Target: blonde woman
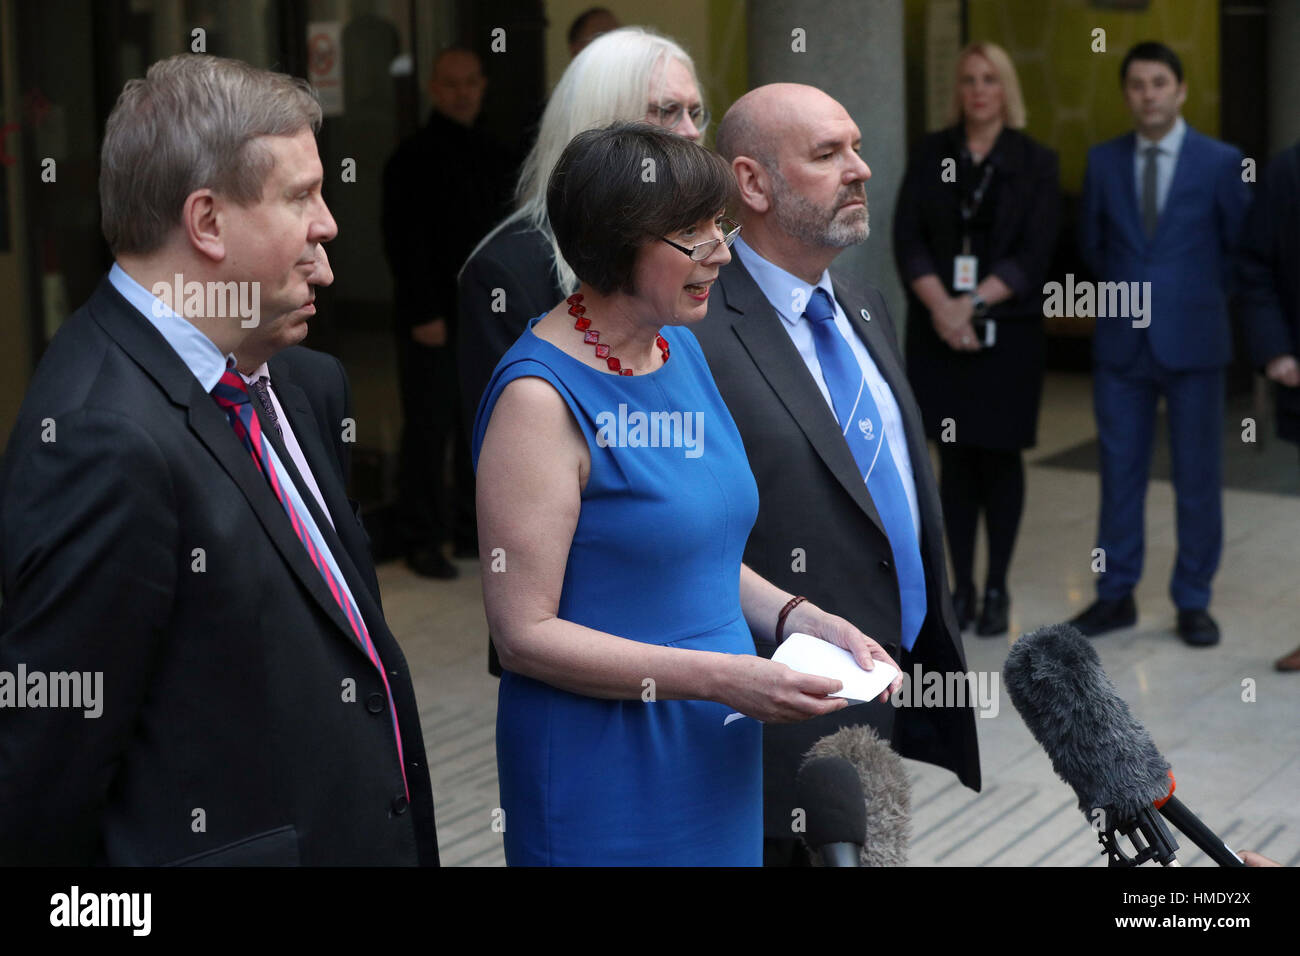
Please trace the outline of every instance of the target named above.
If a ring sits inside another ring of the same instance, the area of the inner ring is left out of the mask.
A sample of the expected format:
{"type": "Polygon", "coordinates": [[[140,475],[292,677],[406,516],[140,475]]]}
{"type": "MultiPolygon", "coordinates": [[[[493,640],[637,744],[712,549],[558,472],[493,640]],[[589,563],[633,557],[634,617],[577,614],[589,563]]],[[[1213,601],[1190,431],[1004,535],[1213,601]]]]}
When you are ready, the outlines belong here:
{"type": "Polygon", "coordinates": [[[565,147],[578,133],[620,121],[646,121],[690,140],[699,141],[710,117],[701,100],[693,60],[677,42],[639,27],[626,27],[601,35],[584,48],[565,70],[544,111],[537,140],[522,166],[515,193],[516,209],[473,250],[459,277],[460,337],[457,356],[461,382],[462,412],[470,432],[478,404],[498,361],[525,329],[529,319],[547,311],[577,289],[578,279],[562,256],[546,212],[546,188],[551,173],[565,147]]]}
{"type": "Polygon", "coordinates": [[[928,437],[939,442],[942,505],[954,567],[954,607],[963,630],[977,618],[973,571],[976,525],[983,512],[990,554],[983,601],[975,631],[985,637],[1008,630],[1010,602],[1006,579],[1025,496],[1022,450],[1035,444],[1045,349],[1040,293],[1057,239],[1060,198],[1057,155],[1024,133],[1026,114],[1015,69],[1004,50],[992,43],[975,43],[961,52],[955,75],[951,126],[926,136],[914,149],[900,192],[894,226],[894,249],[909,301],[907,347],[908,373],[924,417],[928,437]]]}

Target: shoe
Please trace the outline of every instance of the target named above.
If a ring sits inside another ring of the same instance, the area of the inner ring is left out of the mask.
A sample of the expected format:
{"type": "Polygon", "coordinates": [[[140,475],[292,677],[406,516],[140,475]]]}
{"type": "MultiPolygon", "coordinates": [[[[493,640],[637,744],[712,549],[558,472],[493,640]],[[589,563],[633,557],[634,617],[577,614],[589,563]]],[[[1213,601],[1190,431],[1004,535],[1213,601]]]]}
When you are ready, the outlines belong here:
{"type": "Polygon", "coordinates": [[[960,633],[969,629],[975,617],[975,593],[973,585],[961,585],[952,593],[952,602],[960,633]]]}
{"type": "Polygon", "coordinates": [[[1094,637],[1116,630],[1133,626],[1138,618],[1135,602],[1131,594],[1120,599],[1112,600],[1099,599],[1068,622],[1087,637],[1094,637]]]}
{"type": "Polygon", "coordinates": [[[989,588],[985,591],[976,631],[978,636],[995,636],[1007,633],[1009,626],[1009,595],[1004,588],[989,588]]]}
{"type": "Polygon", "coordinates": [[[1190,646],[1201,647],[1213,646],[1219,643],[1220,633],[1218,626],[1208,612],[1202,609],[1192,610],[1180,609],[1178,613],[1177,632],[1184,642],[1190,646]]]}
{"type": "Polygon", "coordinates": [[[1275,662],[1275,669],[1282,672],[1296,671],[1300,671],[1300,647],[1286,656],[1279,659],[1275,662]]]}
{"type": "Polygon", "coordinates": [[[455,579],[458,575],[458,569],[442,554],[441,550],[425,548],[416,548],[407,553],[406,562],[409,568],[417,574],[423,577],[442,579],[455,579]]]}

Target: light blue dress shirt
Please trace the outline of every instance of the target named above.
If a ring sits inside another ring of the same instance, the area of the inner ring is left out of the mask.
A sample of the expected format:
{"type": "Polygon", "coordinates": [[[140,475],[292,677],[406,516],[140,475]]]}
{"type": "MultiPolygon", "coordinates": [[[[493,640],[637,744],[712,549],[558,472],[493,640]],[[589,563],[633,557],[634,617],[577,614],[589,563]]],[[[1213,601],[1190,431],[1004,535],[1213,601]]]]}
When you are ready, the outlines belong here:
{"type": "Polygon", "coordinates": [[[1146,160],[1146,149],[1151,146],[1157,146],[1160,151],[1156,158],[1157,175],[1156,192],[1157,215],[1162,214],[1171,184],[1179,153],[1186,135],[1186,123],[1180,115],[1171,130],[1160,141],[1152,141],[1145,138],[1140,134],[1135,134],[1134,168],[1136,193],[1139,210],[1142,202],[1144,169],[1146,160]]]}
{"type": "MultiPolygon", "coordinates": [[[[210,339],[128,275],[115,262],[107,276],[114,288],[156,328],[208,393],[216,386],[227,368],[227,359],[210,339]]],[[[327,563],[336,581],[354,608],[356,605],[345,578],[295,483],[291,480],[270,441],[264,441],[263,446],[272,466],[280,478],[280,487],[288,496],[315,546],[327,563]]],[[[250,401],[257,401],[251,394],[250,401]]]]}
{"type": "Polygon", "coordinates": [[[829,271],[825,271],[814,286],[766,260],[749,246],[742,237],[737,237],[733,246],[743,264],[776,312],[834,416],[834,405],[820,367],[810,322],[801,314],[816,288],[826,290],[834,307],[834,321],[837,329],[850,346],[875,401],[903,484],[918,540],[922,532],[914,474],[901,414],[897,402],[866,347],[854,330],[835,295],[829,271]]]}
{"type": "Polygon", "coordinates": [[[114,288],[156,328],[209,394],[219,381],[227,366],[227,359],[212,341],[191,323],[182,318],[163,302],[127,274],[118,264],[114,263],[107,277],[114,288]]]}

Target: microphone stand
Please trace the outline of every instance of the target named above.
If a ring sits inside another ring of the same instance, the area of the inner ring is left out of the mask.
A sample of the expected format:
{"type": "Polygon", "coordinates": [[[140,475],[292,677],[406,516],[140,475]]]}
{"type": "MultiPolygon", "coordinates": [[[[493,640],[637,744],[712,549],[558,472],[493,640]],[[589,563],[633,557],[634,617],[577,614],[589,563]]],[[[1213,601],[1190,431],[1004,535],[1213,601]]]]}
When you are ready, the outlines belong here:
{"type": "Polygon", "coordinates": [[[1163,866],[1181,866],[1174,855],[1178,845],[1153,807],[1147,806],[1131,817],[1123,818],[1110,808],[1105,808],[1105,821],[1115,821],[1111,826],[1099,831],[1098,837],[1108,858],[1108,867],[1135,867],[1154,859],[1163,866]],[[1126,854],[1119,841],[1120,836],[1127,838],[1136,851],[1132,856],[1126,854]]]}

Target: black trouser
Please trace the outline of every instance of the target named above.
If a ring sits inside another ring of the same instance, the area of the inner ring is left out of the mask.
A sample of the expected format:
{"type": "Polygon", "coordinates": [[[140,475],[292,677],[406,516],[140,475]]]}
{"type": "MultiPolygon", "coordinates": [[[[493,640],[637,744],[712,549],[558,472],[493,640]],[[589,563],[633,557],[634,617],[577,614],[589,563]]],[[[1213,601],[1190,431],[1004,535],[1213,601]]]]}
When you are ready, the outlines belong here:
{"type": "Polygon", "coordinates": [[[984,513],[989,552],[986,588],[1006,589],[1006,579],[1024,503],[1024,470],[1021,452],[1017,450],[990,449],[951,443],[940,443],[941,485],[940,492],[945,524],[954,565],[954,583],[956,587],[973,586],[973,568],[976,532],[980,511],[984,513]]]}
{"type": "Polygon", "coordinates": [[[468,443],[461,429],[459,389],[452,347],[427,347],[411,340],[408,333],[398,337],[399,381],[403,414],[403,422],[400,448],[398,513],[406,549],[427,548],[436,550],[450,537],[459,546],[472,545],[476,540],[474,481],[468,443]],[[452,484],[448,488],[444,466],[449,442],[452,447],[452,484]]]}

